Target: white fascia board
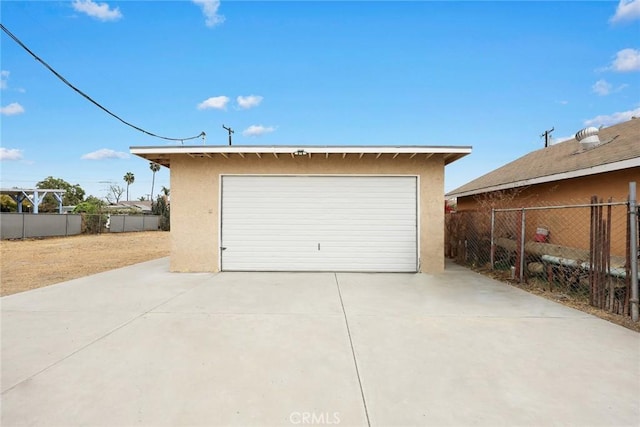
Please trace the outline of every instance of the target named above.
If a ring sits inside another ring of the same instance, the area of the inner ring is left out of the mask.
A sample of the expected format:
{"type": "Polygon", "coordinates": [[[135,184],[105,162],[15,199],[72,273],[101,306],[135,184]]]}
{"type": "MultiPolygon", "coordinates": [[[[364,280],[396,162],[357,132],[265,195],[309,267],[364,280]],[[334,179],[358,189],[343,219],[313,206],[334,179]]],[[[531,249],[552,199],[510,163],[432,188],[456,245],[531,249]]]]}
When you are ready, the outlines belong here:
{"type": "Polygon", "coordinates": [[[519,181],[458,193],[449,193],[445,195],[448,197],[462,197],[497,191],[550,182],[558,181],[609,172],[637,167],[640,167],[640,157],[630,159],[567,172],[519,181]]]}
{"type": "Polygon", "coordinates": [[[308,154],[319,154],[386,153],[451,154],[467,154],[471,153],[472,147],[468,146],[207,146],[150,146],[146,147],[136,146],[130,147],[130,152],[135,155],[154,154],[213,154],[217,153],[232,154],[243,153],[289,154],[301,150],[308,154]]]}

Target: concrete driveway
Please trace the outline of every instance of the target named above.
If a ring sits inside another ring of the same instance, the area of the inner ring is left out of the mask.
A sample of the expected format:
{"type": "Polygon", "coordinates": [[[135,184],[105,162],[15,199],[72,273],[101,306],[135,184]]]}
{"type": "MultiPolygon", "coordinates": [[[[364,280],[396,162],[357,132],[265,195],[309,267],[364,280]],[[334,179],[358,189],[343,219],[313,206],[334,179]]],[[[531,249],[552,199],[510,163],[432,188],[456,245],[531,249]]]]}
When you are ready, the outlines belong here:
{"type": "Polygon", "coordinates": [[[2,425],[116,426],[145,425],[341,425],[345,426],[466,425],[637,425],[640,418],[640,335],[586,314],[537,297],[451,264],[443,275],[385,274],[271,273],[170,274],[166,258],[2,298],[2,425]]]}

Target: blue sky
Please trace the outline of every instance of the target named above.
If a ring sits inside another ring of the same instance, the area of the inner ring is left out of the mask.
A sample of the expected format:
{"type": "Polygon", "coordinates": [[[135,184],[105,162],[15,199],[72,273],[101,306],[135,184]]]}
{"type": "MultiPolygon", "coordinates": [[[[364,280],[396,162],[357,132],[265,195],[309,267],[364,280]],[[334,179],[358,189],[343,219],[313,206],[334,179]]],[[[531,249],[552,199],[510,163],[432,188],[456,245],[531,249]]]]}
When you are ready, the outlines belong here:
{"type": "MultiPolygon", "coordinates": [[[[206,144],[227,144],[227,135],[222,124],[234,128],[234,145],[472,145],[473,153],[447,167],[445,187],[448,191],[544,145],[540,134],[554,126],[556,140],[565,139],[587,125],[607,126],[640,114],[640,0],[569,2],[359,2],[135,1],[1,1],[1,23],[57,71],[98,102],[134,125],[164,136],[182,138],[207,132],[206,144]]],[[[80,185],[90,194],[104,198],[110,183],[124,186],[123,175],[129,171],[135,174],[131,200],[150,193],[151,175],[147,162],[127,153],[130,146],[167,145],[167,141],[152,138],[122,124],[73,92],[2,32],[1,187],[30,187],[49,175],[80,185]]],[[[170,186],[168,169],[162,168],[156,177],[156,188],[170,186]]]]}

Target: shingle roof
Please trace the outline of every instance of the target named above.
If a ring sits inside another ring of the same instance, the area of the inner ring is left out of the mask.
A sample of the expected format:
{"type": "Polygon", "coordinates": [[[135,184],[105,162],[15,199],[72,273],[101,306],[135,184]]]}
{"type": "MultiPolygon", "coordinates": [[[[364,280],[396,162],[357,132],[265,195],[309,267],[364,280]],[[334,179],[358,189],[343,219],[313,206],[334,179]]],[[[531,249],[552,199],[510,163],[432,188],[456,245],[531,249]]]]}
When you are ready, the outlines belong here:
{"type": "Polygon", "coordinates": [[[509,188],[514,188],[542,182],[550,182],[568,178],[574,176],[582,176],[612,170],[640,166],[640,117],[600,130],[599,137],[601,144],[589,149],[583,149],[580,143],[574,138],[530,153],[476,179],[448,193],[447,196],[458,197],[509,188]]]}

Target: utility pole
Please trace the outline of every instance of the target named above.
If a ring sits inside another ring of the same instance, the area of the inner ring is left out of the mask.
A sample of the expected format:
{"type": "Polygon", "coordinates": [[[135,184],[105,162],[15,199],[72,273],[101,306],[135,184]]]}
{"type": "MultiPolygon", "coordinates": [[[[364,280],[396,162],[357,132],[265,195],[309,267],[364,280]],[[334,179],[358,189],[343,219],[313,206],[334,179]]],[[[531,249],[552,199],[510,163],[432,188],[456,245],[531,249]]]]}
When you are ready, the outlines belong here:
{"type": "Polygon", "coordinates": [[[230,147],[232,144],[232,135],[234,132],[232,128],[228,127],[226,127],[223,123],[222,127],[226,130],[228,131],[229,145],[230,147]]]}
{"type": "Polygon", "coordinates": [[[551,133],[556,129],[553,127],[551,128],[553,129],[544,131],[544,133],[540,135],[541,139],[543,136],[545,139],[545,147],[546,149],[549,145],[551,141],[551,133]]]}

